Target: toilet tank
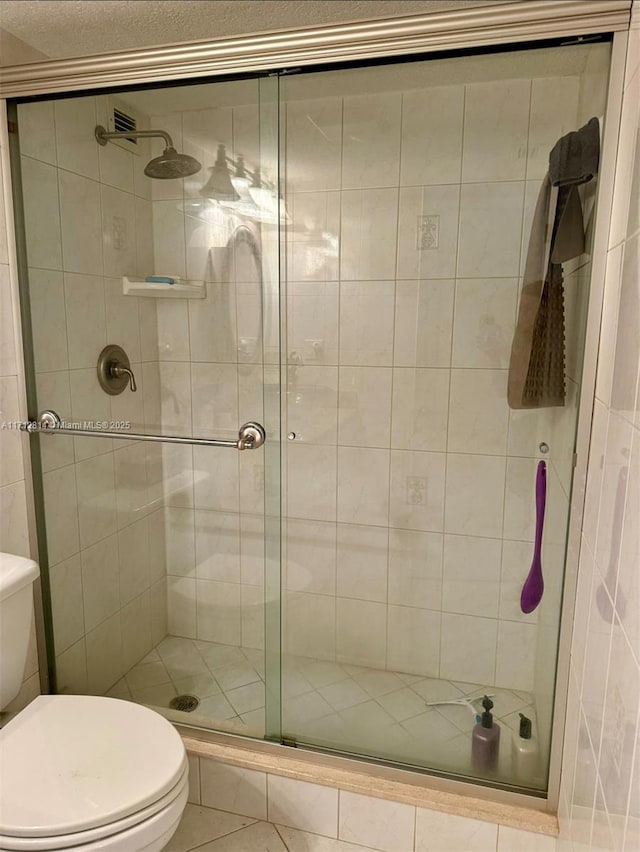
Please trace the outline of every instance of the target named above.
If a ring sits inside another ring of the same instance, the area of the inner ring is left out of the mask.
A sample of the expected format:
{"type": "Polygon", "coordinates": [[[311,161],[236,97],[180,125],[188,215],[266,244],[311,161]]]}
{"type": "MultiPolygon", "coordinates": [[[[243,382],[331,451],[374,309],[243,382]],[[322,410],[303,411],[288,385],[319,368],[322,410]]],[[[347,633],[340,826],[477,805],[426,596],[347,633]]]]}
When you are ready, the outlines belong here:
{"type": "Polygon", "coordinates": [[[0,552],[0,710],[16,697],[22,684],[30,634],[33,610],[33,583],[39,575],[38,564],[27,558],[0,552]]]}

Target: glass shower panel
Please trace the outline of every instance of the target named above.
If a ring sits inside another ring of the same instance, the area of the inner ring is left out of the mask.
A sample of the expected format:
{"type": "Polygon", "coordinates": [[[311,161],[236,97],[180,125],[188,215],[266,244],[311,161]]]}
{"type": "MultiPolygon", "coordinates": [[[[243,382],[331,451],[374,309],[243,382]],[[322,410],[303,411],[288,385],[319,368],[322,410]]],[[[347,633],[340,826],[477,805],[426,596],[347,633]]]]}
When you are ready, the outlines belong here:
{"type": "MultiPolygon", "coordinates": [[[[237,441],[241,423],[262,422],[268,434],[266,447],[240,452],[232,447],[52,435],[33,437],[42,521],[41,567],[50,580],[53,639],[50,662],[58,691],[105,694],[149,704],[174,721],[259,736],[265,733],[265,581],[269,598],[268,617],[278,620],[279,520],[264,512],[266,491],[272,505],[279,502],[279,402],[272,388],[278,380],[279,325],[278,306],[278,80],[268,78],[94,95],[20,104],[17,109],[25,219],[28,291],[26,339],[32,347],[31,415],[50,408],[75,427],[162,436],[237,441]],[[121,346],[138,387],[112,396],[102,388],[95,367],[106,344],[121,346]],[[175,149],[198,163],[166,155],[167,133],[175,149]],[[94,136],[96,125],[107,128],[103,146],[94,136]]],[[[268,650],[273,675],[277,635],[268,650]]]]}
{"type": "Polygon", "coordinates": [[[565,405],[514,410],[506,403],[509,364],[535,203],[556,141],[604,112],[610,46],[596,44],[288,76],[281,82],[284,131],[281,167],[286,187],[286,422],[283,539],[283,736],[295,741],[539,791],[546,783],[574,442],[590,272],[589,242],[596,180],[579,188],[588,246],[565,264],[565,405]],[[542,558],[546,587],[540,607],[527,614],[520,608],[520,593],[532,562],[536,515],[536,470],[545,461],[548,487],[542,558]],[[497,765],[471,761],[472,733],[487,694],[502,735],[497,765]],[[524,773],[512,761],[522,714],[532,721],[536,758],[524,773]]]}

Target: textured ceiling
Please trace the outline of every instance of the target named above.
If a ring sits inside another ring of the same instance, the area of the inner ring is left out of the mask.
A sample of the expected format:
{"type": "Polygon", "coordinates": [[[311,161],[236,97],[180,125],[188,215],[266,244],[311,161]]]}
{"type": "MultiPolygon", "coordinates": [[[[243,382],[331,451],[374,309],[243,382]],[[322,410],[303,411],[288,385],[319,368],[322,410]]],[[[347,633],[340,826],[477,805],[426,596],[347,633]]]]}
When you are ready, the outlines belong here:
{"type": "Polygon", "coordinates": [[[505,0],[0,0],[0,26],[18,38],[52,58],[63,58],[186,41],[213,39],[237,34],[366,19],[409,15],[498,3],[505,0]]]}

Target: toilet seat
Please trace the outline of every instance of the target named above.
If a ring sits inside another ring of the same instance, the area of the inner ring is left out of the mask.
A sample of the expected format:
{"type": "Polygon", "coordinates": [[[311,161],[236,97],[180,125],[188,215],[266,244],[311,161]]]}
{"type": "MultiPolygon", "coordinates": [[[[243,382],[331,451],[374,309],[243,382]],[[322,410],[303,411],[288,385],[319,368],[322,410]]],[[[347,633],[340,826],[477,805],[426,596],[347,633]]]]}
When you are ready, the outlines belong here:
{"type": "Polygon", "coordinates": [[[0,731],[0,790],[2,797],[0,812],[0,849],[31,850],[67,849],[98,841],[154,819],[187,794],[188,768],[184,746],[173,726],[153,710],[125,701],[101,697],[60,695],[38,697],[0,731]]]}

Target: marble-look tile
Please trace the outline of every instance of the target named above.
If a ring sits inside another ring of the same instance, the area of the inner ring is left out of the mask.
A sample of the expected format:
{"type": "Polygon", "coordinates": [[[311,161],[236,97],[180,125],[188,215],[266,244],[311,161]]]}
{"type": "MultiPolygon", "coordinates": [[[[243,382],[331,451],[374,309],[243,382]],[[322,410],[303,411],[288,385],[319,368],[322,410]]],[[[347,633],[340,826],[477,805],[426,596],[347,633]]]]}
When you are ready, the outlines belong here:
{"type": "Polygon", "coordinates": [[[338,835],[340,839],[365,845],[387,852],[412,852],[414,845],[415,808],[409,805],[361,795],[342,790],[340,794],[339,828],[338,835]]]}
{"type": "MultiPolygon", "coordinates": [[[[351,599],[338,598],[336,614],[336,658],[339,662],[344,663],[384,668],[386,655],[386,625],[387,611],[386,606],[382,603],[351,599]]],[[[329,701],[336,710],[336,704],[329,701]]]]}
{"type": "Polygon", "coordinates": [[[445,451],[447,443],[447,429],[449,402],[449,388],[450,376],[449,371],[442,369],[427,369],[395,368],[393,372],[393,392],[391,434],[391,446],[395,449],[417,449],[433,451],[445,451]]]}
{"type": "Polygon", "coordinates": [[[443,543],[441,534],[401,529],[391,529],[389,540],[389,603],[435,610],[440,608],[442,589],[442,557],[443,543]]]}
{"type": "Polygon", "coordinates": [[[340,280],[389,280],[395,276],[395,248],[398,225],[398,189],[380,188],[378,189],[348,190],[342,192],[340,260],[340,280]]]}
{"type": "Polygon", "coordinates": [[[342,523],[386,526],[389,518],[389,450],[352,447],[338,447],[338,469],[337,520],[342,523]]]}
{"type": "Polygon", "coordinates": [[[484,82],[470,84],[465,87],[465,111],[462,179],[464,183],[482,181],[504,181],[524,179],[527,162],[527,139],[529,123],[529,109],[531,82],[525,79],[484,82]]]}
{"type": "Polygon", "coordinates": [[[455,183],[460,182],[461,170],[464,86],[431,86],[425,89],[403,92],[401,173],[400,182],[402,186],[455,183]],[[438,115],[438,121],[430,121],[428,116],[438,115]]]}
{"type": "Polygon", "coordinates": [[[370,187],[398,186],[400,152],[402,95],[396,91],[345,97],[343,103],[342,190],[370,187]]]}
{"type": "Polygon", "coordinates": [[[361,525],[337,524],[337,594],[341,597],[346,597],[385,602],[387,597],[388,530],[384,527],[376,527],[361,525]]]}
{"type": "Polygon", "coordinates": [[[417,808],[416,821],[416,852],[441,852],[445,850],[449,852],[468,852],[472,849],[482,849],[491,850],[495,849],[498,833],[498,826],[493,824],[470,818],[443,813],[422,808],[417,808]]]}
{"type": "Polygon", "coordinates": [[[268,821],[286,825],[330,837],[337,837],[338,829],[338,790],[309,783],[273,775],[268,775],[268,821]]]}
{"type": "Polygon", "coordinates": [[[515,320],[516,303],[518,292],[518,282],[516,278],[495,279],[459,279],[456,283],[455,306],[455,317],[453,337],[452,365],[456,367],[481,368],[504,368],[508,367],[515,320]]]}
{"type": "Polygon", "coordinates": [[[397,275],[398,279],[438,279],[455,277],[456,268],[456,255],[458,244],[458,222],[460,199],[460,185],[455,184],[421,187],[403,187],[400,191],[398,222],[397,275]]]}
{"type": "Polygon", "coordinates": [[[451,381],[449,405],[448,436],[447,448],[449,452],[487,454],[502,456],[506,453],[509,416],[506,399],[507,370],[461,369],[451,370],[451,381]]]}
{"type": "Polygon", "coordinates": [[[393,322],[395,285],[393,281],[371,281],[364,283],[353,281],[342,281],[340,285],[340,365],[383,366],[391,366],[393,358],[394,336],[393,322]]]}
{"type": "MultiPolygon", "coordinates": [[[[211,808],[191,804],[187,804],[177,830],[166,847],[165,852],[188,852],[195,847],[207,849],[211,847],[216,838],[222,838],[226,835],[234,836],[239,830],[251,824],[251,819],[211,808]]],[[[213,848],[222,849],[226,848],[213,846],[213,848]]]]}
{"type": "Polygon", "coordinates": [[[343,446],[374,447],[388,447],[390,443],[392,370],[386,367],[340,367],[339,374],[338,424],[338,443],[343,446]]]}
{"type": "Polygon", "coordinates": [[[449,453],[447,459],[445,509],[445,529],[447,533],[498,538],[502,536],[504,493],[505,459],[498,457],[449,453]]]}
{"type": "Polygon", "coordinates": [[[396,295],[394,349],[394,366],[399,367],[450,367],[454,295],[455,283],[453,279],[440,280],[398,281],[396,295]]]}
{"type": "Polygon", "coordinates": [[[519,268],[524,188],[524,182],[496,182],[492,183],[463,184],[460,202],[460,231],[457,270],[457,275],[462,278],[509,277],[517,276],[519,268]]]}
{"type": "Polygon", "coordinates": [[[391,467],[389,521],[391,527],[438,532],[443,528],[444,491],[445,485],[445,453],[415,452],[392,450],[391,455],[391,467]]]}

